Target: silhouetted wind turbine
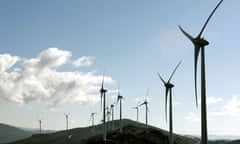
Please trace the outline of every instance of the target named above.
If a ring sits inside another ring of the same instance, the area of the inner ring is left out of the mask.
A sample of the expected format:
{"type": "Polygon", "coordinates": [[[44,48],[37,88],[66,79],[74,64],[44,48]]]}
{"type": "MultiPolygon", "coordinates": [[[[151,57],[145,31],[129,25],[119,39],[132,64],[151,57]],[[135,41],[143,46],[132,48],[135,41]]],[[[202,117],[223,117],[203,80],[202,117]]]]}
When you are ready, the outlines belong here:
{"type": "Polygon", "coordinates": [[[95,125],[94,120],[95,122],[95,117],[93,117],[97,114],[93,112],[92,112],[90,116],[90,120],[92,120],[92,132],[94,132],[95,125]]]}
{"type": "Polygon", "coordinates": [[[102,104],[102,98],[103,100],[103,140],[106,141],[106,94],[107,90],[106,89],[105,90],[103,86],[104,84],[104,78],[105,70],[104,72],[102,81],[101,90],[100,88],[101,100],[101,106],[102,104]]]}
{"type": "Polygon", "coordinates": [[[158,75],[159,77],[164,84],[165,88],[166,88],[165,93],[165,116],[167,122],[167,104],[168,96],[168,92],[170,92],[169,99],[169,144],[173,144],[173,130],[172,115],[172,88],[175,86],[170,82],[175,72],[181,63],[181,61],[180,61],[172,73],[168,81],[167,82],[163,80],[163,79],[158,72],[158,75]]]}
{"type": "Polygon", "coordinates": [[[145,101],[141,104],[140,105],[140,106],[145,105],[146,111],[146,128],[148,128],[148,113],[149,111],[147,98],[149,90],[148,88],[147,90],[145,98],[145,101]]]}
{"type": "Polygon", "coordinates": [[[120,95],[119,89],[118,87],[118,92],[117,103],[117,105],[119,101],[120,103],[120,132],[122,132],[122,100],[124,97],[120,95]]]}
{"type": "Polygon", "coordinates": [[[206,97],[206,87],[205,68],[205,46],[209,44],[209,42],[202,37],[201,37],[203,32],[207,25],[209,21],[217,9],[223,1],[224,0],[221,0],[214,9],[211,13],[210,15],[203,26],[200,32],[195,39],[194,37],[193,37],[185,31],[179,26],[180,29],[185,36],[189,39],[190,39],[194,46],[194,72],[195,90],[196,104],[198,107],[197,96],[197,67],[198,57],[201,49],[201,138],[202,144],[207,144],[208,139],[207,136],[207,116],[206,97]]]}
{"type": "Polygon", "coordinates": [[[111,114],[110,109],[111,108],[107,107],[107,129],[109,132],[110,128],[110,120],[111,114]]]}
{"type": "Polygon", "coordinates": [[[139,112],[139,105],[135,106],[137,107],[133,107],[133,109],[136,109],[137,113],[137,119],[136,119],[138,122],[139,112]]]}
{"type": "Polygon", "coordinates": [[[64,114],[66,118],[66,130],[68,130],[68,120],[69,114],[64,114]]]}
{"type": "Polygon", "coordinates": [[[40,135],[42,132],[42,120],[44,119],[38,119],[39,123],[39,127],[40,125],[39,129],[40,135]]]}
{"type": "Polygon", "coordinates": [[[110,105],[112,117],[112,123],[111,130],[114,130],[114,104],[112,104],[110,105]]]}

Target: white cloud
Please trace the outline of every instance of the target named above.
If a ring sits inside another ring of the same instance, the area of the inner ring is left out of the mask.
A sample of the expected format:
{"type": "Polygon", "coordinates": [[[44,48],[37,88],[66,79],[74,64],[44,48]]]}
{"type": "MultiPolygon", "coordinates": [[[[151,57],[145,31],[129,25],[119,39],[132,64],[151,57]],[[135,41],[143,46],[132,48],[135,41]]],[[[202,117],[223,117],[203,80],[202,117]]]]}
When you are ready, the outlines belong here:
{"type": "Polygon", "coordinates": [[[75,67],[79,67],[88,66],[92,65],[93,61],[94,58],[92,57],[84,56],[77,59],[77,60],[73,62],[73,64],[75,67]]]}
{"type": "Polygon", "coordinates": [[[222,101],[223,99],[222,98],[208,97],[207,98],[207,105],[209,105],[217,103],[222,101]]]}
{"type": "Polygon", "coordinates": [[[15,56],[11,56],[10,54],[0,54],[0,73],[4,72],[13,66],[16,62],[20,60],[19,57],[15,56]]]}
{"type": "Polygon", "coordinates": [[[198,117],[195,113],[191,113],[183,119],[188,120],[192,122],[200,122],[200,117],[198,117]]]}
{"type": "Polygon", "coordinates": [[[240,115],[240,100],[239,100],[237,95],[234,95],[232,96],[230,101],[226,103],[226,105],[224,106],[222,111],[226,114],[234,116],[236,115],[240,115]]]}
{"type": "MultiPolygon", "coordinates": [[[[208,111],[207,116],[209,121],[210,120],[214,120],[214,118],[225,116],[240,116],[240,101],[238,96],[237,95],[233,95],[230,100],[225,103],[221,108],[218,108],[219,111],[208,111]]],[[[208,97],[209,103],[207,104],[211,104],[216,103],[224,100],[221,98],[208,97]]],[[[198,118],[195,113],[191,113],[186,117],[184,118],[191,121],[195,122],[198,118]]]]}
{"type": "MultiPolygon", "coordinates": [[[[94,74],[96,72],[87,72],[87,73],[78,71],[72,72],[61,72],[56,70],[56,68],[68,63],[71,56],[71,52],[61,50],[57,48],[50,48],[40,53],[38,57],[29,59],[25,59],[22,64],[24,68],[15,68],[9,72],[0,73],[0,99],[13,102],[20,104],[24,104],[33,101],[44,101],[48,103],[50,107],[54,107],[59,104],[67,102],[79,103],[85,105],[89,105],[97,103],[100,100],[96,93],[98,93],[102,79],[102,76],[94,74]]],[[[112,77],[105,76],[105,83],[113,83],[112,77]]],[[[14,61],[5,68],[13,67],[14,61]]]]}
{"type": "MultiPolygon", "coordinates": [[[[215,104],[222,101],[223,99],[222,98],[212,97],[207,97],[207,100],[206,101],[208,106],[214,104],[215,104]]],[[[201,100],[199,97],[198,101],[198,105],[201,105],[201,100]]]]}
{"type": "Polygon", "coordinates": [[[57,48],[50,48],[46,50],[45,50],[39,54],[39,56],[37,58],[27,59],[24,61],[25,70],[32,72],[38,72],[45,69],[56,68],[64,64],[68,61],[71,56],[71,53],[68,51],[64,51],[57,48]]]}

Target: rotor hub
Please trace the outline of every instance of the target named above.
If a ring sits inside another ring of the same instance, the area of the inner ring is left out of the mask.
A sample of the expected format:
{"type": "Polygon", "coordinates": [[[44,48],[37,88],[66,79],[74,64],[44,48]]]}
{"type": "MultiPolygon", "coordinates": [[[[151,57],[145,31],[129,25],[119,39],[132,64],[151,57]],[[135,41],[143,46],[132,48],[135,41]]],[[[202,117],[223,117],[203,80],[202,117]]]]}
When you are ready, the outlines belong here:
{"type": "Polygon", "coordinates": [[[108,91],[106,89],[102,88],[100,90],[101,93],[106,93],[108,91]]]}
{"type": "Polygon", "coordinates": [[[203,47],[209,44],[209,42],[203,38],[197,38],[196,40],[195,38],[195,43],[201,47],[203,47]]]}
{"type": "Polygon", "coordinates": [[[168,83],[165,84],[165,87],[169,88],[173,88],[175,86],[173,84],[168,82],[168,83]]]}

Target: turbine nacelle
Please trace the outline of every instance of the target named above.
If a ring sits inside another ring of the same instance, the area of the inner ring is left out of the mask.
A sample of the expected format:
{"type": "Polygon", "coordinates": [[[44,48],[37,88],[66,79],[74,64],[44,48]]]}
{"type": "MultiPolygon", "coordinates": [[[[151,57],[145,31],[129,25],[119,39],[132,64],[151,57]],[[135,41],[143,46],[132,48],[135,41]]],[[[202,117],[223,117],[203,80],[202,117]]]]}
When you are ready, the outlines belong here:
{"type": "Polygon", "coordinates": [[[166,88],[169,88],[170,89],[174,87],[175,86],[171,83],[169,82],[164,84],[166,88]]]}
{"type": "Polygon", "coordinates": [[[118,94],[117,103],[124,98],[123,96],[119,95],[118,94]]]}
{"type": "Polygon", "coordinates": [[[140,105],[147,105],[148,103],[149,102],[145,101],[140,105]]]}
{"type": "Polygon", "coordinates": [[[106,89],[102,88],[100,89],[100,93],[106,93],[108,91],[106,89]]]}
{"type": "Polygon", "coordinates": [[[114,104],[111,104],[110,107],[113,108],[114,106],[114,104]]]}
{"type": "Polygon", "coordinates": [[[193,41],[194,45],[199,46],[201,49],[201,47],[205,47],[205,46],[209,45],[209,42],[203,38],[195,38],[193,41]]]}

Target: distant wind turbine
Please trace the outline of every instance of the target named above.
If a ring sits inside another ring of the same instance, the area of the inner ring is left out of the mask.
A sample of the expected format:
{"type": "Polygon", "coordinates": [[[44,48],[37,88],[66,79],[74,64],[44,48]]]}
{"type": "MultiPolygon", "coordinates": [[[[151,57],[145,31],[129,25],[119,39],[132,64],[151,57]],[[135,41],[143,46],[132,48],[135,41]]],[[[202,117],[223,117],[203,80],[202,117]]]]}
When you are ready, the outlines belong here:
{"type": "Polygon", "coordinates": [[[179,25],[179,28],[182,32],[193,44],[195,48],[194,49],[194,71],[195,89],[196,104],[198,107],[197,96],[197,69],[198,57],[201,50],[201,138],[202,144],[207,144],[208,140],[207,133],[207,115],[206,96],[206,87],[205,68],[205,46],[206,46],[210,43],[202,37],[202,34],[208,23],[211,18],[217,9],[223,1],[224,0],[221,0],[214,9],[209,16],[202,28],[200,32],[195,39],[194,37],[193,37],[185,31],[179,25]]]}
{"type": "Polygon", "coordinates": [[[111,110],[108,106],[107,109],[107,129],[109,132],[110,128],[110,120],[111,114],[110,110],[111,110]]]}
{"type": "Polygon", "coordinates": [[[112,104],[110,105],[112,117],[112,122],[111,125],[112,123],[111,130],[114,130],[114,104],[112,104]]]}
{"type": "Polygon", "coordinates": [[[139,113],[139,105],[135,106],[137,107],[133,107],[133,109],[136,109],[137,113],[137,117],[136,121],[138,121],[139,113]]]}
{"type": "Polygon", "coordinates": [[[105,90],[103,86],[104,84],[104,80],[105,70],[104,72],[102,81],[101,90],[100,88],[101,102],[101,106],[103,110],[103,141],[106,141],[106,94],[107,90],[106,89],[105,90]],[[103,108],[102,105],[102,99],[103,101],[103,108]]]}
{"type": "Polygon", "coordinates": [[[163,79],[158,72],[158,75],[159,77],[164,84],[165,88],[166,88],[165,93],[165,116],[167,122],[167,104],[168,96],[168,92],[170,92],[169,99],[169,144],[173,144],[173,130],[172,115],[172,88],[175,86],[170,82],[175,72],[181,63],[181,61],[180,61],[172,73],[168,81],[167,82],[163,80],[163,79]]]}
{"type": "Polygon", "coordinates": [[[118,94],[117,101],[117,105],[120,101],[120,132],[122,132],[122,99],[124,99],[124,97],[120,95],[119,88],[118,89],[118,94]]]}
{"type": "Polygon", "coordinates": [[[145,116],[146,120],[146,128],[148,128],[148,113],[149,111],[147,98],[149,91],[149,89],[147,89],[146,96],[145,97],[145,101],[141,104],[140,105],[140,106],[145,105],[146,111],[146,118],[145,116]]]}
{"type": "Polygon", "coordinates": [[[68,122],[69,114],[64,114],[66,118],[66,130],[68,130],[68,122]]]}
{"type": "Polygon", "coordinates": [[[42,132],[42,120],[44,119],[40,118],[42,119],[38,119],[39,123],[39,127],[40,125],[39,129],[40,135],[42,132]]]}
{"type": "Polygon", "coordinates": [[[92,121],[92,132],[94,132],[95,125],[94,121],[95,123],[95,117],[96,113],[92,112],[90,116],[90,121],[92,121]]]}

